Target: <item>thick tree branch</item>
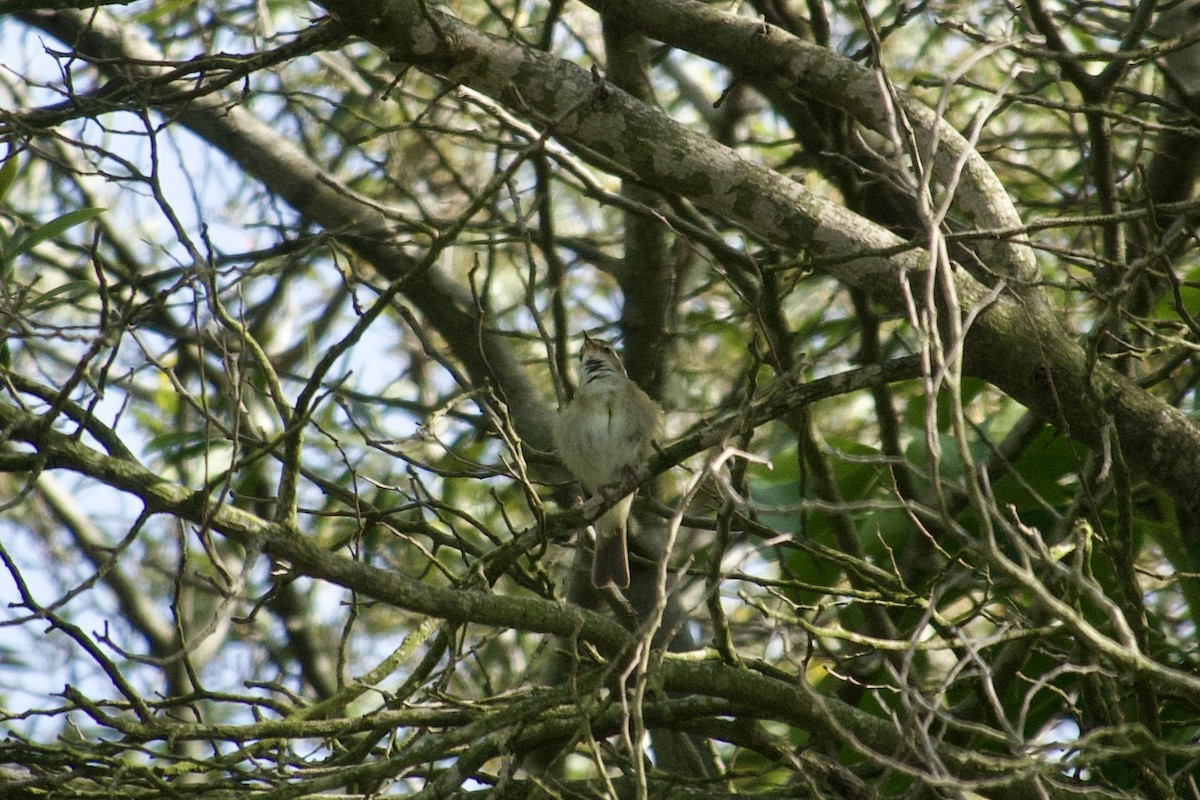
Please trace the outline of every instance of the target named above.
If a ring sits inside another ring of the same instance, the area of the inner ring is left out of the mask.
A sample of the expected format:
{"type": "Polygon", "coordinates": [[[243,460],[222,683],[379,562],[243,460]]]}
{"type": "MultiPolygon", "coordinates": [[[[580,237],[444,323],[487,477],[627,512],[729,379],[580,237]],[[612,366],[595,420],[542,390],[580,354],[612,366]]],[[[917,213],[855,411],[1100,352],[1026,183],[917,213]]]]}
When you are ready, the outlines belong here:
{"type": "MultiPolygon", "coordinates": [[[[682,0],[597,0],[524,9],[394,0],[328,1],[338,15],[278,38],[261,3],[161,17],[41,6],[20,16],[68,42],[14,63],[0,133],[26,137],[0,172],[4,231],[75,206],[101,175],[117,186],[105,228],[61,232],[71,214],[38,228],[58,234],[6,261],[0,467],[10,484],[1,566],[19,590],[9,627],[38,656],[65,633],[79,679],[56,699],[0,710],[18,737],[0,779],[16,791],[93,792],[171,791],[226,776],[217,795],[388,794],[424,783],[423,795],[453,794],[473,785],[520,793],[534,752],[594,762],[585,788],[539,774],[550,793],[656,792],[640,742],[646,729],[716,739],[714,780],[685,787],[713,798],[791,781],[791,795],[862,800],[874,793],[975,794],[992,798],[1165,798],[1185,792],[1196,756],[1181,709],[1200,708],[1200,685],[1188,647],[1186,546],[1165,517],[1169,489],[1181,520],[1195,520],[1200,440],[1194,420],[1182,357],[1150,350],[1164,403],[1108,370],[1096,348],[1084,353],[1059,318],[1104,326],[1070,303],[1098,284],[1053,285],[1090,246],[1061,241],[1114,220],[1079,216],[1025,227],[990,164],[1023,200],[1077,189],[1077,153],[1065,149],[1028,179],[1007,154],[1077,144],[1068,127],[1089,114],[1116,114],[1114,154],[1135,153],[1139,107],[1074,108],[1003,86],[1004,123],[1029,127],[981,154],[887,76],[889,34],[924,35],[929,46],[972,31],[928,28],[906,8],[880,23],[874,73],[762,23],[682,0]],[[515,437],[545,448],[549,391],[540,344],[567,353],[570,331],[614,315],[607,291],[564,276],[574,257],[620,277],[629,343],[679,339],[679,370],[663,371],[653,347],[630,355],[631,370],[658,379],[690,428],[580,507],[548,514],[515,437]],[[716,652],[665,653],[636,618],[636,591],[606,594],[604,616],[559,593],[561,544],[621,495],[669,470],[702,492],[638,507],[678,531],[688,573],[654,550],[639,560],[667,578],[670,601],[713,617],[684,631],[714,638],[716,652]],[[661,63],[631,58],[644,36],[668,43],[654,53],[690,68],[707,57],[814,133],[794,157],[761,107],[721,145],[661,78],[661,63]],[[58,535],[35,491],[80,531],[87,524],[52,489],[63,469],[85,514],[136,520],[120,541],[58,535]],[[795,464],[786,423],[811,413],[826,436],[824,493],[795,464]],[[878,175],[912,214],[911,227],[871,225],[857,191],[863,175],[878,175]],[[839,372],[864,340],[831,276],[880,320],[878,363],[839,372]],[[801,182],[783,177],[810,149],[847,166],[844,204],[810,168],[801,182]],[[191,620],[224,619],[253,603],[282,619],[203,638],[191,620]],[[662,235],[679,236],[695,268],[674,297],[662,235]],[[402,374],[374,347],[393,313],[404,323],[402,374]],[[864,417],[865,391],[895,381],[895,420],[864,417]],[[170,230],[128,213],[146,186],[170,230]],[[1018,400],[1033,409],[983,466],[990,436],[1011,426],[1018,400]],[[607,69],[590,71],[577,46],[591,53],[609,22],[607,69]],[[79,727],[77,741],[39,738],[42,720],[79,727]],[[1043,278],[1030,256],[1036,245],[1062,254],[1043,278]],[[39,86],[74,102],[31,111],[39,86]],[[155,643],[126,645],[122,613],[155,643]],[[118,688],[106,698],[79,682],[94,673],[118,688]],[[200,175],[193,164],[222,152],[234,161],[200,175]],[[46,580],[71,587],[47,605],[38,599],[46,580]],[[267,554],[285,583],[263,594],[267,554]],[[174,614],[175,632],[144,616],[152,606],[174,614]],[[58,88],[42,82],[47,57],[62,70],[58,88]],[[902,569],[906,557],[929,565],[915,581],[902,569]],[[1043,452],[1011,445],[1037,430],[1043,452]],[[820,145],[821,108],[838,128],[820,145]],[[202,137],[171,152],[181,127],[202,137]],[[565,669],[549,681],[541,666],[562,657],[565,669]],[[911,472],[909,491],[891,477],[901,463],[911,472]],[[116,626],[88,633],[95,612],[116,626]],[[523,38],[541,25],[543,52],[523,38]]],[[[1140,331],[1149,346],[1186,350],[1187,284],[1180,279],[1173,315],[1156,313],[1140,331]]],[[[25,678],[36,657],[0,651],[0,668],[25,678]]],[[[983,49],[972,69],[996,78],[1008,60],[983,49]]],[[[52,671],[24,691],[49,697],[62,684],[52,671]]],[[[650,738],[656,772],[673,763],[662,739],[650,738]]],[[[980,86],[946,85],[948,108],[980,86]]],[[[701,772],[681,748],[682,782],[701,772]]],[[[1108,310],[1137,325],[1128,304],[1108,310]]]]}
{"type": "MultiPolygon", "coordinates": [[[[315,222],[360,253],[380,275],[393,282],[413,274],[420,263],[404,247],[407,242],[379,206],[349,189],[313,162],[309,156],[266,123],[220,94],[204,94],[178,107],[177,86],[155,81],[168,68],[154,66],[164,61],[162,55],[128,26],[123,26],[105,12],[29,12],[23,18],[103,63],[125,65],[122,77],[141,85],[140,101],[153,104],[158,96],[177,120],[289,203],[302,217],[315,222]]],[[[470,294],[435,265],[405,285],[403,293],[443,336],[479,387],[494,381],[506,399],[519,434],[540,450],[552,448],[545,423],[546,401],[536,392],[524,369],[505,342],[484,328],[470,294]]]]}
{"type": "Polygon", "coordinates": [[[406,609],[457,622],[470,622],[566,636],[579,635],[608,652],[617,652],[626,642],[627,632],[605,616],[536,599],[515,597],[499,602],[494,594],[433,586],[330,553],[290,527],[267,520],[236,507],[212,502],[206,492],[190,490],[161,476],[134,461],[104,455],[57,431],[47,429],[43,419],[0,403],[0,427],[10,439],[33,445],[44,469],[69,469],[138,498],[150,513],[164,513],[216,531],[250,551],[259,550],[289,565],[299,574],[325,580],[406,609]]]}
{"type": "MultiPolygon", "coordinates": [[[[398,59],[468,85],[553,128],[555,135],[574,147],[598,153],[664,191],[676,192],[785,248],[812,254],[812,263],[892,308],[903,308],[903,281],[922,281],[930,258],[922,250],[907,247],[891,233],[771,170],[753,163],[612,87],[601,96],[588,72],[547,54],[490,37],[451,16],[409,0],[346,3],[329,1],[323,4],[354,31],[398,59]]],[[[965,340],[965,370],[996,385],[1077,440],[1103,450],[1105,438],[1115,432],[1130,464],[1165,487],[1183,507],[1200,511],[1200,428],[1182,412],[1158,400],[1103,364],[1089,365],[1081,348],[1069,338],[1040,294],[1022,283],[1017,290],[991,291],[961,269],[953,276],[959,305],[977,313],[965,340]]],[[[845,109],[877,127],[890,125],[886,99],[873,75],[820,49],[697,3],[669,0],[643,5],[612,1],[604,10],[622,14],[654,35],[701,49],[704,41],[738,45],[744,61],[772,64],[801,91],[849,98],[845,109]],[[722,39],[725,27],[736,33],[722,39]]],[[[1018,225],[1009,202],[979,157],[955,144],[953,132],[919,103],[903,100],[905,116],[924,140],[941,142],[939,164],[963,166],[959,198],[968,214],[988,224],[1018,225]]],[[[1021,241],[1004,241],[993,268],[1022,282],[1033,275],[1021,241]]]]}
{"type": "MultiPolygon", "coordinates": [[[[140,499],[149,512],[167,514],[214,530],[249,550],[260,550],[289,565],[294,573],[330,582],[394,606],[443,619],[572,637],[594,644],[603,652],[617,656],[634,642],[619,624],[602,615],[576,607],[530,597],[506,597],[479,591],[432,586],[322,549],[298,531],[228,505],[214,505],[205,493],[190,490],[170,481],[131,460],[104,455],[62,433],[48,429],[42,418],[0,403],[0,426],[12,440],[31,445],[42,468],[73,470],[140,499]]],[[[807,688],[802,680],[794,684],[725,663],[670,658],[663,666],[664,689],[723,699],[755,709],[756,715],[785,722],[894,760],[918,776],[925,765],[923,753],[908,750],[902,732],[884,720],[807,688]]],[[[1020,774],[1017,766],[1028,763],[1021,754],[1010,759],[999,753],[983,756],[943,743],[938,748],[939,759],[958,770],[961,778],[993,786],[997,797],[1026,797],[1041,786],[1053,797],[1072,797],[1074,792],[1036,776],[1020,774]]],[[[1200,680],[1164,667],[1151,672],[1152,679],[1181,690],[1199,691],[1200,680]]],[[[168,735],[155,724],[144,735],[168,735]]]]}
{"type": "MultiPolygon", "coordinates": [[[[601,96],[590,73],[550,55],[490,37],[450,16],[412,0],[381,0],[369,3],[326,3],[350,28],[396,58],[468,85],[547,125],[566,143],[603,156],[664,191],[676,192],[784,247],[812,254],[814,264],[892,308],[902,307],[902,281],[921,280],[929,258],[922,250],[905,247],[893,234],[767,168],[757,165],[610,86],[601,96]]],[[[954,277],[962,308],[981,310],[965,340],[965,370],[994,384],[1076,439],[1096,448],[1115,430],[1129,464],[1167,489],[1182,507],[1200,514],[1200,426],[1102,364],[1090,368],[1082,350],[1063,331],[1057,318],[1036,292],[992,292],[961,270],[954,277]]],[[[311,218],[341,234],[387,276],[401,276],[413,264],[392,235],[389,221],[370,204],[357,198],[264,124],[213,97],[196,99],[178,118],[311,218]]],[[[434,269],[405,292],[443,334],[480,384],[497,375],[523,437],[546,448],[543,402],[504,343],[484,332],[477,338],[479,324],[468,298],[444,275],[434,269]]],[[[861,113],[886,101],[876,90],[874,106],[864,94],[875,79],[849,62],[835,61],[824,71],[819,57],[833,57],[775,32],[741,44],[759,54],[799,47],[789,73],[797,86],[825,92],[841,81],[846,96],[859,98],[848,111],[861,113]]],[[[130,43],[107,16],[62,12],[31,17],[71,42],[90,28],[109,50],[101,55],[155,61],[142,43],[130,43]]],[[[691,24],[679,28],[695,32],[698,19],[713,27],[741,23],[697,4],[671,2],[653,7],[690,15],[691,24]]],[[[987,222],[1010,220],[1003,206],[986,189],[987,222]]],[[[1014,274],[1023,275],[1022,245],[1005,243],[1013,251],[1002,261],[1014,274]]],[[[940,125],[917,104],[905,103],[910,122],[940,125]]],[[[970,169],[962,188],[993,184],[970,169]]],[[[952,140],[942,124],[937,141],[952,140]]],[[[964,154],[952,163],[977,164],[964,154]]]]}

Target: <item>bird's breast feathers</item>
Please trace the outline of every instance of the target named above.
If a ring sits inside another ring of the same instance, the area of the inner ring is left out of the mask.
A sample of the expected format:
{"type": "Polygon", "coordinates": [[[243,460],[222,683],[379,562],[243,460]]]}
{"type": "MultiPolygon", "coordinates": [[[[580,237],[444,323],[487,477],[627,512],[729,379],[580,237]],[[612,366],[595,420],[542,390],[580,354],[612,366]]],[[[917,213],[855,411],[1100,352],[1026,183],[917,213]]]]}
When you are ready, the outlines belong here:
{"type": "Polygon", "coordinates": [[[590,489],[617,480],[623,467],[638,460],[640,454],[630,445],[640,437],[633,414],[622,411],[617,395],[609,391],[578,396],[559,422],[560,453],[573,473],[590,489]]]}

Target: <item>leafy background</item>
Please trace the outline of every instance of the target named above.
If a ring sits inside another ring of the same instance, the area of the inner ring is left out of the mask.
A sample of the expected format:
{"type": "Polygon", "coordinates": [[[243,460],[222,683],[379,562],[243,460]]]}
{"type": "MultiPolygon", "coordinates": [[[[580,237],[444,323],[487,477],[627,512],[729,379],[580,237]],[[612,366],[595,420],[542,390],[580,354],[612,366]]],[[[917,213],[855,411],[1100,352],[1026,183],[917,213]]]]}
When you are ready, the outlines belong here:
{"type": "Polygon", "coordinates": [[[0,132],[9,150],[0,172],[3,470],[0,784],[11,797],[502,795],[880,797],[1198,797],[1196,608],[1200,607],[1196,403],[1200,267],[1195,267],[1194,136],[1185,72],[1161,67],[1193,41],[1188,3],[1150,28],[1152,4],[788,3],[414,3],[137,3],[80,8],[0,1],[0,132]],[[584,503],[550,451],[548,419],[571,392],[574,354],[582,331],[622,342],[630,372],[669,412],[662,452],[641,468],[634,587],[601,597],[586,586],[586,526],[604,500],[584,503]],[[982,315],[1011,296],[1046,313],[998,334],[991,352],[938,323],[982,315]],[[837,97],[763,69],[786,47],[844,84],[837,97]],[[963,131],[989,176],[964,171],[957,187],[928,170],[952,158],[950,130],[963,131]],[[1001,231],[962,198],[991,185],[1021,225],[1001,231]],[[823,232],[865,237],[891,231],[893,251],[830,250],[823,232]],[[786,183],[735,185],[724,207],[712,182],[760,167],[786,183]],[[1055,348],[1076,354],[1093,389],[1076,392],[1055,348]],[[943,146],[931,150],[916,103],[937,109],[943,146]],[[795,212],[772,226],[765,202],[796,191],[795,212]],[[1032,275],[992,255],[1025,252],[1032,275]],[[711,172],[672,171],[702,153],[711,172]],[[727,43],[750,30],[756,53],[727,43]],[[997,288],[984,302],[965,287],[997,288]]]}

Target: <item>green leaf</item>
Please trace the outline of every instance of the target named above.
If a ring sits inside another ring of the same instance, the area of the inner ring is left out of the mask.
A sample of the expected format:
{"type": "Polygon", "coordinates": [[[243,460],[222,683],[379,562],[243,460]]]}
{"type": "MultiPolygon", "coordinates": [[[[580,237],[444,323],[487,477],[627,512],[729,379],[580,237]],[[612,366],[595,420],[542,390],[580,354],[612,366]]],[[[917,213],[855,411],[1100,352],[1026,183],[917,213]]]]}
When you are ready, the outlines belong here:
{"type": "Polygon", "coordinates": [[[33,309],[44,308],[54,304],[60,296],[66,294],[68,303],[83,297],[92,296],[97,292],[94,284],[88,281],[80,280],[68,281],[45,292],[31,297],[29,306],[33,309]]]}
{"type": "Polygon", "coordinates": [[[10,149],[10,155],[6,157],[0,168],[0,202],[2,202],[15,179],[18,168],[18,159],[12,154],[10,149]]]}
{"type": "Polygon", "coordinates": [[[10,253],[6,254],[10,258],[29,251],[38,244],[56,237],[69,229],[99,216],[106,209],[98,207],[87,207],[69,212],[53,220],[38,227],[19,240],[10,253]]]}
{"type": "Polygon", "coordinates": [[[9,255],[11,238],[3,228],[0,228],[0,283],[7,283],[11,272],[12,264],[12,259],[9,255]]]}
{"type": "Polygon", "coordinates": [[[145,448],[148,453],[181,453],[190,455],[202,452],[206,441],[206,437],[203,431],[186,430],[180,431],[170,430],[151,437],[146,443],[145,448]]]}

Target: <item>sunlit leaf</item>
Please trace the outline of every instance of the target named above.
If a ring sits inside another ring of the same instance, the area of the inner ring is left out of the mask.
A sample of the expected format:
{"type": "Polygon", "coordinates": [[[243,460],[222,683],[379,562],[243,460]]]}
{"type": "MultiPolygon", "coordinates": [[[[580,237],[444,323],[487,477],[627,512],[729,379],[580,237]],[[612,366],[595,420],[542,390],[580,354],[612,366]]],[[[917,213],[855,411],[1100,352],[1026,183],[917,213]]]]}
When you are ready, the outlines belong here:
{"type": "Polygon", "coordinates": [[[9,256],[14,257],[28,252],[39,244],[54,239],[66,231],[99,216],[106,209],[97,207],[89,207],[68,212],[57,218],[36,228],[16,241],[9,256]]]}
{"type": "Polygon", "coordinates": [[[4,203],[6,197],[16,177],[18,170],[18,157],[10,150],[9,154],[0,165],[0,206],[4,203]]]}

